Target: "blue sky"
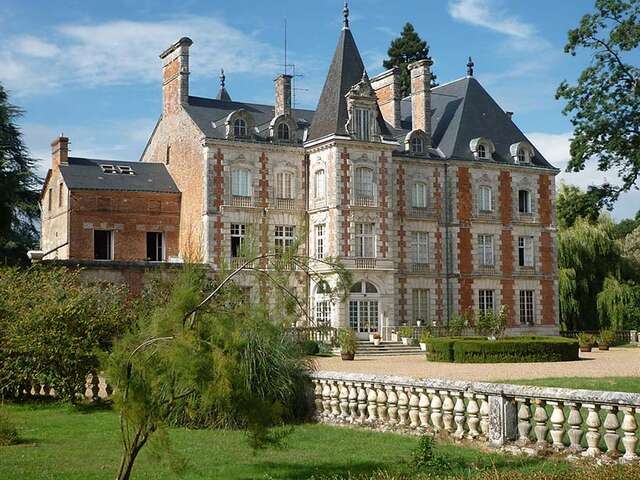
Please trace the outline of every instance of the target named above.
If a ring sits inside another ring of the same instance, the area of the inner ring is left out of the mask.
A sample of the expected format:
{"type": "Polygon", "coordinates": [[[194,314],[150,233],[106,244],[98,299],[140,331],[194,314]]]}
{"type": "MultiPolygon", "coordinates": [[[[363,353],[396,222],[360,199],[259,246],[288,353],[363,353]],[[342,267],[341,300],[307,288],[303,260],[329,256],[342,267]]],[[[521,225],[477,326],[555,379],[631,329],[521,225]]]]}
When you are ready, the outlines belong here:
{"type": "MultiPolygon", "coordinates": [[[[284,23],[287,19],[289,60],[303,76],[297,79],[296,105],[314,109],[338,37],[342,19],[342,2],[338,0],[293,1],[283,0],[237,2],[189,0],[155,2],[150,0],[66,1],[0,0],[0,35],[5,46],[0,53],[0,80],[10,92],[12,101],[26,111],[21,123],[27,144],[35,157],[42,159],[41,169],[45,171],[49,162],[49,142],[62,131],[71,139],[72,154],[123,160],[138,159],[161,109],[161,67],[158,54],[181,36],[191,36],[191,95],[210,97],[217,93],[219,69],[224,66],[232,99],[272,103],[274,75],[282,71],[284,23]]],[[[581,16],[593,10],[593,0],[550,1],[498,0],[351,0],[351,28],[370,75],[379,73],[391,39],[399,33],[405,21],[410,21],[429,44],[440,84],[464,76],[468,55],[474,57],[476,77],[505,110],[514,111],[514,120],[551,162],[563,170],[568,158],[568,144],[571,133],[570,121],[561,114],[562,104],[554,99],[555,88],[564,79],[574,81],[589,59],[583,56],[572,57],[562,52],[568,30],[576,26],[581,16]]],[[[584,186],[604,178],[592,165],[579,174],[560,174],[565,181],[584,186]]],[[[618,218],[635,214],[640,196],[636,191],[621,198],[613,214],[618,218]]]]}

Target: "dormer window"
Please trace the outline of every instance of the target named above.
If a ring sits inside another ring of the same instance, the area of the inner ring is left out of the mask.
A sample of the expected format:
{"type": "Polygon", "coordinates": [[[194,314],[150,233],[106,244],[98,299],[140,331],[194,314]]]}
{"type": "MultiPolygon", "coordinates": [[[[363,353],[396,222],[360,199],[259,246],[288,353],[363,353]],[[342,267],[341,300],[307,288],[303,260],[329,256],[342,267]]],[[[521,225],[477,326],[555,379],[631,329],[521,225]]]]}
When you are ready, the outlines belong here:
{"type": "Polygon", "coordinates": [[[478,158],[485,159],[487,158],[486,153],[486,148],[483,144],[479,144],[478,146],[477,153],[478,158]]]}
{"type": "Polygon", "coordinates": [[[233,125],[234,137],[238,138],[247,137],[247,125],[245,120],[240,118],[239,118],[235,120],[233,125]]]}
{"type": "Polygon", "coordinates": [[[280,123],[277,128],[277,136],[278,140],[283,141],[289,141],[290,139],[290,131],[289,126],[285,123],[280,123]]]}
{"type": "Polygon", "coordinates": [[[363,141],[369,141],[370,137],[369,124],[369,110],[361,108],[354,108],[355,126],[355,135],[356,139],[363,141]]]}
{"type": "Polygon", "coordinates": [[[104,165],[100,165],[101,169],[102,169],[103,173],[110,174],[116,174],[118,173],[115,166],[113,165],[106,165],[102,164],[104,165]]]}
{"type": "Polygon", "coordinates": [[[519,163],[526,163],[526,154],[524,150],[523,149],[519,149],[517,154],[518,162],[519,163]]]}
{"type": "Polygon", "coordinates": [[[424,155],[428,146],[428,138],[426,134],[423,130],[419,129],[414,129],[408,133],[405,137],[404,142],[404,147],[406,151],[413,155],[424,155]]]}
{"type": "Polygon", "coordinates": [[[526,141],[522,141],[511,145],[510,150],[511,156],[514,162],[518,164],[530,164],[534,156],[534,150],[532,146],[526,141]]]}
{"type": "Polygon", "coordinates": [[[495,147],[493,143],[490,139],[482,137],[473,139],[470,143],[469,147],[472,153],[476,159],[487,160],[493,159],[493,155],[495,151],[495,147]]]}
{"type": "Polygon", "coordinates": [[[424,152],[424,143],[421,138],[417,137],[413,137],[411,141],[411,147],[410,149],[412,154],[423,154],[424,152]]]}
{"type": "Polygon", "coordinates": [[[135,173],[131,167],[129,166],[119,166],[118,168],[121,174],[130,175],[134,175],[135,173]]]}

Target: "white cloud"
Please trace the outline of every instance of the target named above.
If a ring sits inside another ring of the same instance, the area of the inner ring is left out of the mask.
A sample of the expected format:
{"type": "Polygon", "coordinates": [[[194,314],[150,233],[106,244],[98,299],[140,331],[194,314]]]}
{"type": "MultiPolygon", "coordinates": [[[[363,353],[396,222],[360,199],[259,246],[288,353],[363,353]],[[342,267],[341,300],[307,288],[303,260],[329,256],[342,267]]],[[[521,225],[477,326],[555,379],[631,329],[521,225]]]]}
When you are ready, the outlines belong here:
{"type": "Polygon", "coordinates": [[[89,25],[65,24],[54,27],[55,35],[48,35],[48,41],[34,36],[21,36],[13,38],[19,48],[12,50],[6,49],[0,52],[0,80],[17,95],[41,92],[45,93],[50,89],[65,84],[80,84],[86,86],[96,86],[159,81],[161,64],[158,56],[163,50],[182,36],[190,36],[194,41],[191,58],[191,69],[194,74],[203,76],[223,66],[228,73],[243,72],[272,75],[279,63],[277,50],[252,36],[225,24],[216,18],[204,17],[184,17],[176,19],[155,22],[113,21],[89,25]]]}
{"type": "Polygon", "coordinates": [[[511,15],[488,0],[451,0],[449,3],[449,13],[455,19],[470,24],[486,28],[514,37],[525,39],[532,37],[536,31],[534,26],[525,22],[516,16],[511,15]]]}

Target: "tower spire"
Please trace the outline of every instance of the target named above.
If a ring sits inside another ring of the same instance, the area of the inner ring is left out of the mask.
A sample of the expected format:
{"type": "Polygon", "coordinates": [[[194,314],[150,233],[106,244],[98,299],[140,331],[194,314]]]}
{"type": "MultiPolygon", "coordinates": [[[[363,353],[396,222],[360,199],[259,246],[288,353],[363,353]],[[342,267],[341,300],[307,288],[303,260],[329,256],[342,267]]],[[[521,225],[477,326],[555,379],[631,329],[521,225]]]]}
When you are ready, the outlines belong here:
{"type": "Polygon", "coordinates": [[[221,72],[219,77],[220,81],[220,86],[221,88],[225,88],[225,83],[226,77],[224,73],[224,69],[222,68],[221,67],[221,72]]]}
{"type": "Polygon", "coordinates": [[[344,18],[343,25],[343,29],[349,29],[349,11],[348,2],[349,1],[345,0],[344,4],[343,13],[344,18]]]}
{"type": "Polygon", "coordinates": [[[473,77],[474,73],[474,65],[475,65],[471,57],[469,55],[467,66],[467,76],[469,77],[473,77]]]}
{"type": "Polygon", "coordinates": [[[219,78],[220,82],[220,86],[216,99],[224,101],[231,101],[231,98],[225,87],[226,79],[225,72],[224,74],[224,69],[221,68],[219,78]]]}

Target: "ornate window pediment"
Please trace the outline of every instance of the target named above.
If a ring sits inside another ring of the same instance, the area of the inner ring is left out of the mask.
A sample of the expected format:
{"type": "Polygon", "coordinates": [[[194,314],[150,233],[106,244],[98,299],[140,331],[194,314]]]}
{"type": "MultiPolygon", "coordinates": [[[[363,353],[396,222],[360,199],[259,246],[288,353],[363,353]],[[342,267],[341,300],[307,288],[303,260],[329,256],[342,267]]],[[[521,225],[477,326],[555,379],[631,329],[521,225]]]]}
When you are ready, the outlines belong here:
{"type": "Polygon", "coordinates": [[[345,126],[350,135],[354,138],[361,141],[379,141],[379,134],[377,120],[377,98],[372,88],[368,77],[365,71],[360,82],[352,86],[345,96],[347,101],[347,108],[349,117],[345,126]]]}
{"type": "Polygon", "coordinates": [[[247,139],[251,137],[255,127],[255,123],[252,115],[244,109],[239,109],[230,113],[225,120],[226,130],[226,139],[247,139]]]}
{"type": "Polygon", "coordinates": [[[427,144],[428,138],[426,134],[423,130],[419,129],[414,129],[406,135],[404,143],[405,143],[405,150],[409,152],[414,155],[423,155],[427,153],[427,144]]]}
{"type": "Polygon", "coordinates": [[[297,125],[292,116],[283,114],[273,118],[270,124],[270,137],[277,143],[295,143],[296,139],[297,125]]]}

